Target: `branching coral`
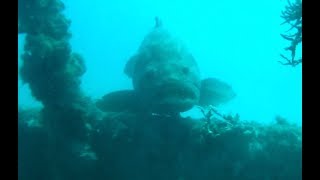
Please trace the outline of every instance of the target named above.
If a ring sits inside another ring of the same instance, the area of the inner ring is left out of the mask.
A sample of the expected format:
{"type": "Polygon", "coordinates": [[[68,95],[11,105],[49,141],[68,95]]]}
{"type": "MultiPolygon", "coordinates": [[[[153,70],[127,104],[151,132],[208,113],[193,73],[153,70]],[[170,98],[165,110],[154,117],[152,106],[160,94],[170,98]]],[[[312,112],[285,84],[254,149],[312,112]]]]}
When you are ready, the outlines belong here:
{"type": "Polygon", "coordinates": [[[298,59],[295,58],[296,53],[296,49],[298,45],[298,44],[302,43],[302,1],[300,0],[296,0],[296,2],[292,3],[288,0],[288,4],[285,8],[285,9],[282,13],[281,17],[285,20],[282,24],[288,24],[291,26],[289,30],[287,32],[291,31],[295,29],[297,33],[293,34],[281,34],[282,37],[287,40],[291,42],[290,46],[285,48],[286,51],[291,51],[291,58],[289,58],[281,54],[281,57],[286,60],[286,62],[278,61],[280,63],[284,65],[290,65],[294,67],[299,64],[302,63],[302,58],[298,59]]]}

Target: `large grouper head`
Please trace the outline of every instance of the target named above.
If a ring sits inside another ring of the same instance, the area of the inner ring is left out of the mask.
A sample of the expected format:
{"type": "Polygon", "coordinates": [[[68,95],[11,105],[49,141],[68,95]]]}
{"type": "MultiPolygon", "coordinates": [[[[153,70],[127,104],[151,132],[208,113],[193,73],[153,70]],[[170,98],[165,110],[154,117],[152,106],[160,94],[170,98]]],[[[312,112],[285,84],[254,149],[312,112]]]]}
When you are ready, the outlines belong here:
{"type": "Polygon", "coordinates": [[[102,111],[109,112],[120,112],[128,111],[133,112],[169,114],[175,114],[189,110],[195,105],[204,106],[214,105],[215,106],[228,101],[235,97],[235,94],[230,86],[217,78],[208,78],[200,81],[200,74],[198,66],[194,58],[182,41],[167,31],[162,25],[158,18],[156,21],[156,26],[146,35],[137,51],[128,61],[124,69],[125,74],[132,79],[133,90],[123,90],[112,92],[107,94],[97,101],[97,105],[102,111]]]}
{"type": "Polygon", "coordinates": [[[132,79],[134,89],[139,95],[141,103],[145,103],[152,111],[161,112],[181,112],[189,110],[194,105],[198,102],[200,95],[200,75],[198,67],[194,58],[180,39],[173,36],[165,29],[161,26],[156,26],[143,40],[136,54],[130,58],[126,65],[124,72],[132,79]]]}

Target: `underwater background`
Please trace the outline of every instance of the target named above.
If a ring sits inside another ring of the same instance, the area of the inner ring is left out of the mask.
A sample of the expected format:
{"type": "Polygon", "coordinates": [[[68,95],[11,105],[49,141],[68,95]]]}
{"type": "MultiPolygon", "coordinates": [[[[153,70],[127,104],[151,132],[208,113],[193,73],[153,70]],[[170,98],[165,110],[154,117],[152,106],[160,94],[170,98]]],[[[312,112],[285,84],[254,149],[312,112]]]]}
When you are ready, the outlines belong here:
{"type": "Polygon", "coordinates": [[[92,180],[165,180],[185,180],[208,179],[229,180],[234,179],[257,180],[298,180],[302,178],[302,0],[225,1],[181,0],[136,1],[120,0],[112,2],[100,0],[18,0],[18,180],[92,180]]]}
{"type": "MultiPolygon", "coordinates": [[[[123,74],[124,65],[130,57],[138,48],[144,36],[154,25],[154,17],[159,15],[167,29],[177,33],[185,42],[197,61],[202,77],[207,77],[211,76],[220,78],[232,85],[237,95],[235,99],[223,105],[222,110],[227,112],[238,113],[242,118],[262,122],[272,122],[276,115],[283,116],[290,121],[301,125],[302,119],[302,64],[293,68],[279,64],[277,60],[281,60],[280,53],[288,53],[283,50],[289,43],[279,35],[289,29],[287,25],[279,25],[284,21],[280,16],[287,2],[283,0],[269,0],[255,1],[251,0],[239,1],[216,1],[194,0],[182,1],[177,0],[133,1],[120,0],[115,2],[96,0],[92,1],[76,0],[64,0],[66,7],[64,14],[72,21],[70,28],[72,35],[70,42],[74,50],[82,54],[85,59],[87,70],[82,79],[81,88],[89,95],[95,98],[99,98],[110,91],[127,88],[132,86],[129,78],[123,74]]],[[[19,104],[25,106],[35,106],[39,105],[30,94],[27,84],[23,85],[19,78],[18,83],[19,104]]],[[[21,64],[20,55],[23,51],[24,35],[18,35],[18,51],[19,67],[21,64]]],[[[198,116],[198,111],[193,111],[187,114],[198,116]]],[[[301,47],[297,52],[297,56],[301,57],[301,47]]]]}

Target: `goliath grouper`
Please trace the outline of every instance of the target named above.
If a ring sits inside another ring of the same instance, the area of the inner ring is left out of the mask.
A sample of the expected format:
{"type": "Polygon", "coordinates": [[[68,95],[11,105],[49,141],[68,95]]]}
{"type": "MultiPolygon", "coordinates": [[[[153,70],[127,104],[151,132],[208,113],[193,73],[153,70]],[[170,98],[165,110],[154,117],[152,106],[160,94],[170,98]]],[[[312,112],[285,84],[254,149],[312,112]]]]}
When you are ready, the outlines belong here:
{"type": "Polygon", "coordinates": [[[229,85],[215,78],[208,78],[201,81],[199,68],[194,58],[182,41],[173,36],[163,27],[158,18],[156,18],[156,24],[150,33],[146,35],[139,48],[137,53],[130,58],[127,63],[124,70],[125,74],[132,79],[133,86],[134,90],[122,90],[109,93],[97,101],[97,106],[102,110],[107,112],[128,111],[165,114],[174,114],[186,111],[190,109],[195,105],[204,106],[221,104],[228,101],[235,97],[235,93],[229,85]]]}

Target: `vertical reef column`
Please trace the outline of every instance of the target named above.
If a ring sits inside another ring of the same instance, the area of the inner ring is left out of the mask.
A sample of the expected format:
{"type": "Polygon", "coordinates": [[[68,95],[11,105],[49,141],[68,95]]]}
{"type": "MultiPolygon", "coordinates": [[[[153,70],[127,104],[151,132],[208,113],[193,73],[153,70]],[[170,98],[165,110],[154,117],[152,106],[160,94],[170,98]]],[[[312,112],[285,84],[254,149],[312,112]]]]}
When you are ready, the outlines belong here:
{"type": "MultiPolygon", "coordinates": [[[[73,52],[69,42],[71,35],[68,29],[70,25],[71,21],[66,18],[62,12],[65,8],[63,2],[59,0],[18,0],[18,33],[26,33],[24,52],[22,55],[23,64],[20,70],[20,74],[23,81],[29,84],[33,96],[42,103],[44,107],[41,112],[41,118],[45,131],[48,136],[48,147],[43,147],[42,152],[47,154],[50,160],[43,165],[50,164],[49,171],[51,172],[46,179],[89,179],[93,178],[89,172],[93,167],[83,154],[90,148],[87,141],[88,137],[88,127],[86,123],[90,120],[89,113],[90,100],[82,94],[80,87],[80,78],[85,72],[85,66],[83,58],[78,54],[73,52]]],[[[29,143],[33,140],[29,138],[29,143]]]]}
{"type": "Polygon", "coordinates": [[[86,101],[80,90],[80,77],[85,73],[85,65],[82,57],[78,54],[72,52],[69,42],[71,35],[68,31],[71,22],[61,13],[64,9],[64,4],[59,0],[19,0],[18,13],[19,33],[26,33],[24,52],[22,56],[23,64],[20,71],[22,80],[29,84],[32,94],[35,98],[43,103],[44,107],[43,111],[44,123],[50,126],[54,124],[55,127],[59,127],[59,131],[75,137],[81,136],[85,133],[80,130],[85,124],[81,121],[84,109],[78,108],[86,101]]]}

